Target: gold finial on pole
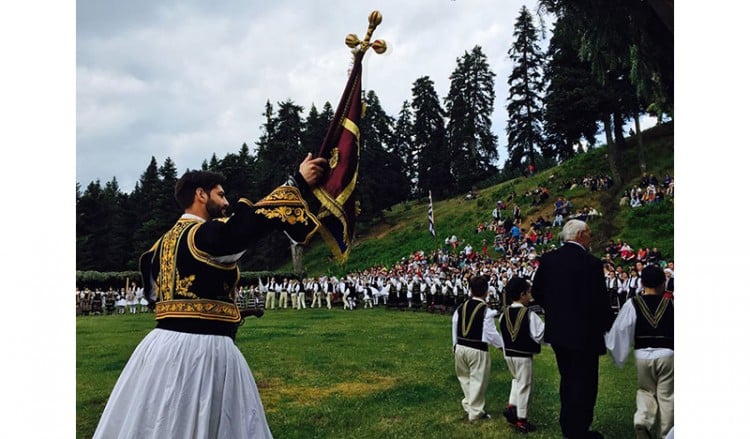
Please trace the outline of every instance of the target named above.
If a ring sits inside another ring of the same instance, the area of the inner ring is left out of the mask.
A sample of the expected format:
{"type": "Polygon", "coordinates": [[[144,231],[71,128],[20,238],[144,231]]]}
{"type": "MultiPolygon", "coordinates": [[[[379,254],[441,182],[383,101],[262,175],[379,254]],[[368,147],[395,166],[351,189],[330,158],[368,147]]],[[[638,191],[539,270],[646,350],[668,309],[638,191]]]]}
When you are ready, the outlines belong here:
{"type": "Polygon", "coordinates": [[[383,40],[375,40],[374,42],[370,43],[371,36],[375,29],[382,21],[382,15],[378,10],[371,12],[368,18],[369,25],[364,39],[360,40],[356,34],[348,34],[345,39],[345,44],[352,49],[352,53],[364,53],[370,46],[378,54],[384,53],[387,49],[387,43],[383,40]]]}

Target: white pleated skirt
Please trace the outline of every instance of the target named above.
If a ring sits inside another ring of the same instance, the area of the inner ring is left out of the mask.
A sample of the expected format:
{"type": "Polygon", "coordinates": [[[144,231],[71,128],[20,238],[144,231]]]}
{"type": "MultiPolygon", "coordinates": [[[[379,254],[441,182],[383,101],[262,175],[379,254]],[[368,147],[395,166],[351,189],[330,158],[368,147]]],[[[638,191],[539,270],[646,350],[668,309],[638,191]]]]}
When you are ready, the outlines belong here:
{"type": "Polygon", "coordinates": [[[98,424],[94,438],[111,439],[219,438],[272,438],[255,381],[244,357],[229,337],[216,335],[191,334],[155,328],[139,343],[117,381],[98,424]]]}

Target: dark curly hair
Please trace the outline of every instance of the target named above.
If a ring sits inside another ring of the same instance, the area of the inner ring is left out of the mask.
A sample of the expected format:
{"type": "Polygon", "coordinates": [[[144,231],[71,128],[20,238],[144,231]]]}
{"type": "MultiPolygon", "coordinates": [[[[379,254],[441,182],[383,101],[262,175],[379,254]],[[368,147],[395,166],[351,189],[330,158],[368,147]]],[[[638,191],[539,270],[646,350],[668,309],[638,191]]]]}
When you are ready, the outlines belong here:
{"type": "Polygon", "coordinates": [[[181,209],[186,209],[192,205],[196,189],[201,188],[208,193],[218,185],[223,184],[226,180],[223,174],[210,171],[188,171],[175,183],[174,195],[176,202],[181,209]]]}

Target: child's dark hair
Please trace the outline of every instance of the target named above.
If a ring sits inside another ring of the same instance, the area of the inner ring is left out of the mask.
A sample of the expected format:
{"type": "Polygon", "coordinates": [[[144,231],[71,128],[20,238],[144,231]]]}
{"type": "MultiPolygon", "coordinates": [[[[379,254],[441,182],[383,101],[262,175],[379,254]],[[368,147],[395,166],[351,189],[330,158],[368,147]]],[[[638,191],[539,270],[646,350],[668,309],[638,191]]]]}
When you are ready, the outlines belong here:
{"type": "Polygon", "coordinates": [[[512,301],[518,301],[521,295],[529,289],[529,284],[526,279],[517,276],[510,279],[510,280],[505,287],[505,291],[512,301]]]}
{"type": "Polygon", "coordinates": [[[175,184],[174,196],[178,206],[182,209],[186,209],[191,206],[194,200],[194,195],[197,188],[201,188],[207,193],[217,186],[224,183],[226,179],[222,174],[210,171],[187,171],[175,184]]]}
{"type": "Polygon", "coordinates": [[[480,275],[474,277],[470,279],[469,284],[472,296],[476,297],[480,297],[484,295],[488,290],[488,280],[486,276],[480,275]]]}
{"type": "Polygon", "coordinates": [[[656,288],[663,284],[666,280],[665,274],[662,269],[653,265],[649,265],[644,267],[641,273],[641,280],[643,287],[656,288]]]}

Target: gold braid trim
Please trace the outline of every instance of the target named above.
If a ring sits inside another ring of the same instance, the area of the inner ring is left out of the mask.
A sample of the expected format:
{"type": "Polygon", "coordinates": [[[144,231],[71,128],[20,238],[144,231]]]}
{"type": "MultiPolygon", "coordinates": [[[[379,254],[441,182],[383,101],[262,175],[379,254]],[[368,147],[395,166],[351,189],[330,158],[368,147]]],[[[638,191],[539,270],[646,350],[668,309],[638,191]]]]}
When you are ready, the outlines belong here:
{"type": "Polygon", "coordinates": [[[527,309],[526,307],[521,308],[514,322],[511,322],[511,318],[508,311],[510,307],[506,306],[503,309],[503,318],[505,322],[506,327],[510,334],[512,341],[515,341],[519,333],[521,324],[526,313],[527,309]]]}
{"type": "Polygon", "coordinates": [[[292,186],[280,186],[256,204],[256,213],[261,214],[270,219],[278,218],[282,221],[293,225],[299,223],[307,225],[309,220],[315,222],[306,203],[303,199],[298,189],[292,186]]]}
{"type": "Polygon", "coordinates": [[[169,300],[156,303],[155,308],[156,320],[167,318],[194,318],[236,323],[241,320],[239,309],[236,304],[216,300],[202,299],[186,300],[169,300]]]}
{"type": "Polygon", "coordinates": [[[181,219],[161,238],[160,258],[159,262],[160,266],[159,273],[156,280],[157,296],[158,301],[165,300],[169,300],[174,297],[175,291],[178,287],[181,292],[186,291],[192,280],[186,285],[184,281],[178,284],[179,276],[176,265],[177,255],[177,245],[181,236],[189,226],[196,224],[195,220],[185,220],[181,219]]]}
{"type": "Polygon", "coordinates": [[[657,327],[665,312],[667,308],[670,299],[663,297],[660,302],[655,313],[652,313],[648,306],[640,295],[635,295],[634,299],[635,302],[641,310],[644,316],[648,322],[653,328],[657,328],[657,327]]]}
{"type": "Polygon", "coordinates": [[[286,223],[290,225],[301,225],[308,228],[304,229],[306,234],[300,242],[297,237],[292,238],[305,246],[322,225],[316,216],[312,214],[307,203],[302,196],[298,188],[284,185],[276,188],[273,192],[254,205],[246,199],[241,199],[240,201],[256,208],[255,213],[264,216],[269,219],[278,218],[282,223],[286,223]]]}
{"type": "Polygon", "coordinates": [[[468,333],[479,310],[486,306],[485,302],[480,302],[480,304],[476,307],[467,321],[466,317],[466,313],[468,301],[464,305],[462,311],[462,333],[463,337],[467,337],[468,333]]]}

